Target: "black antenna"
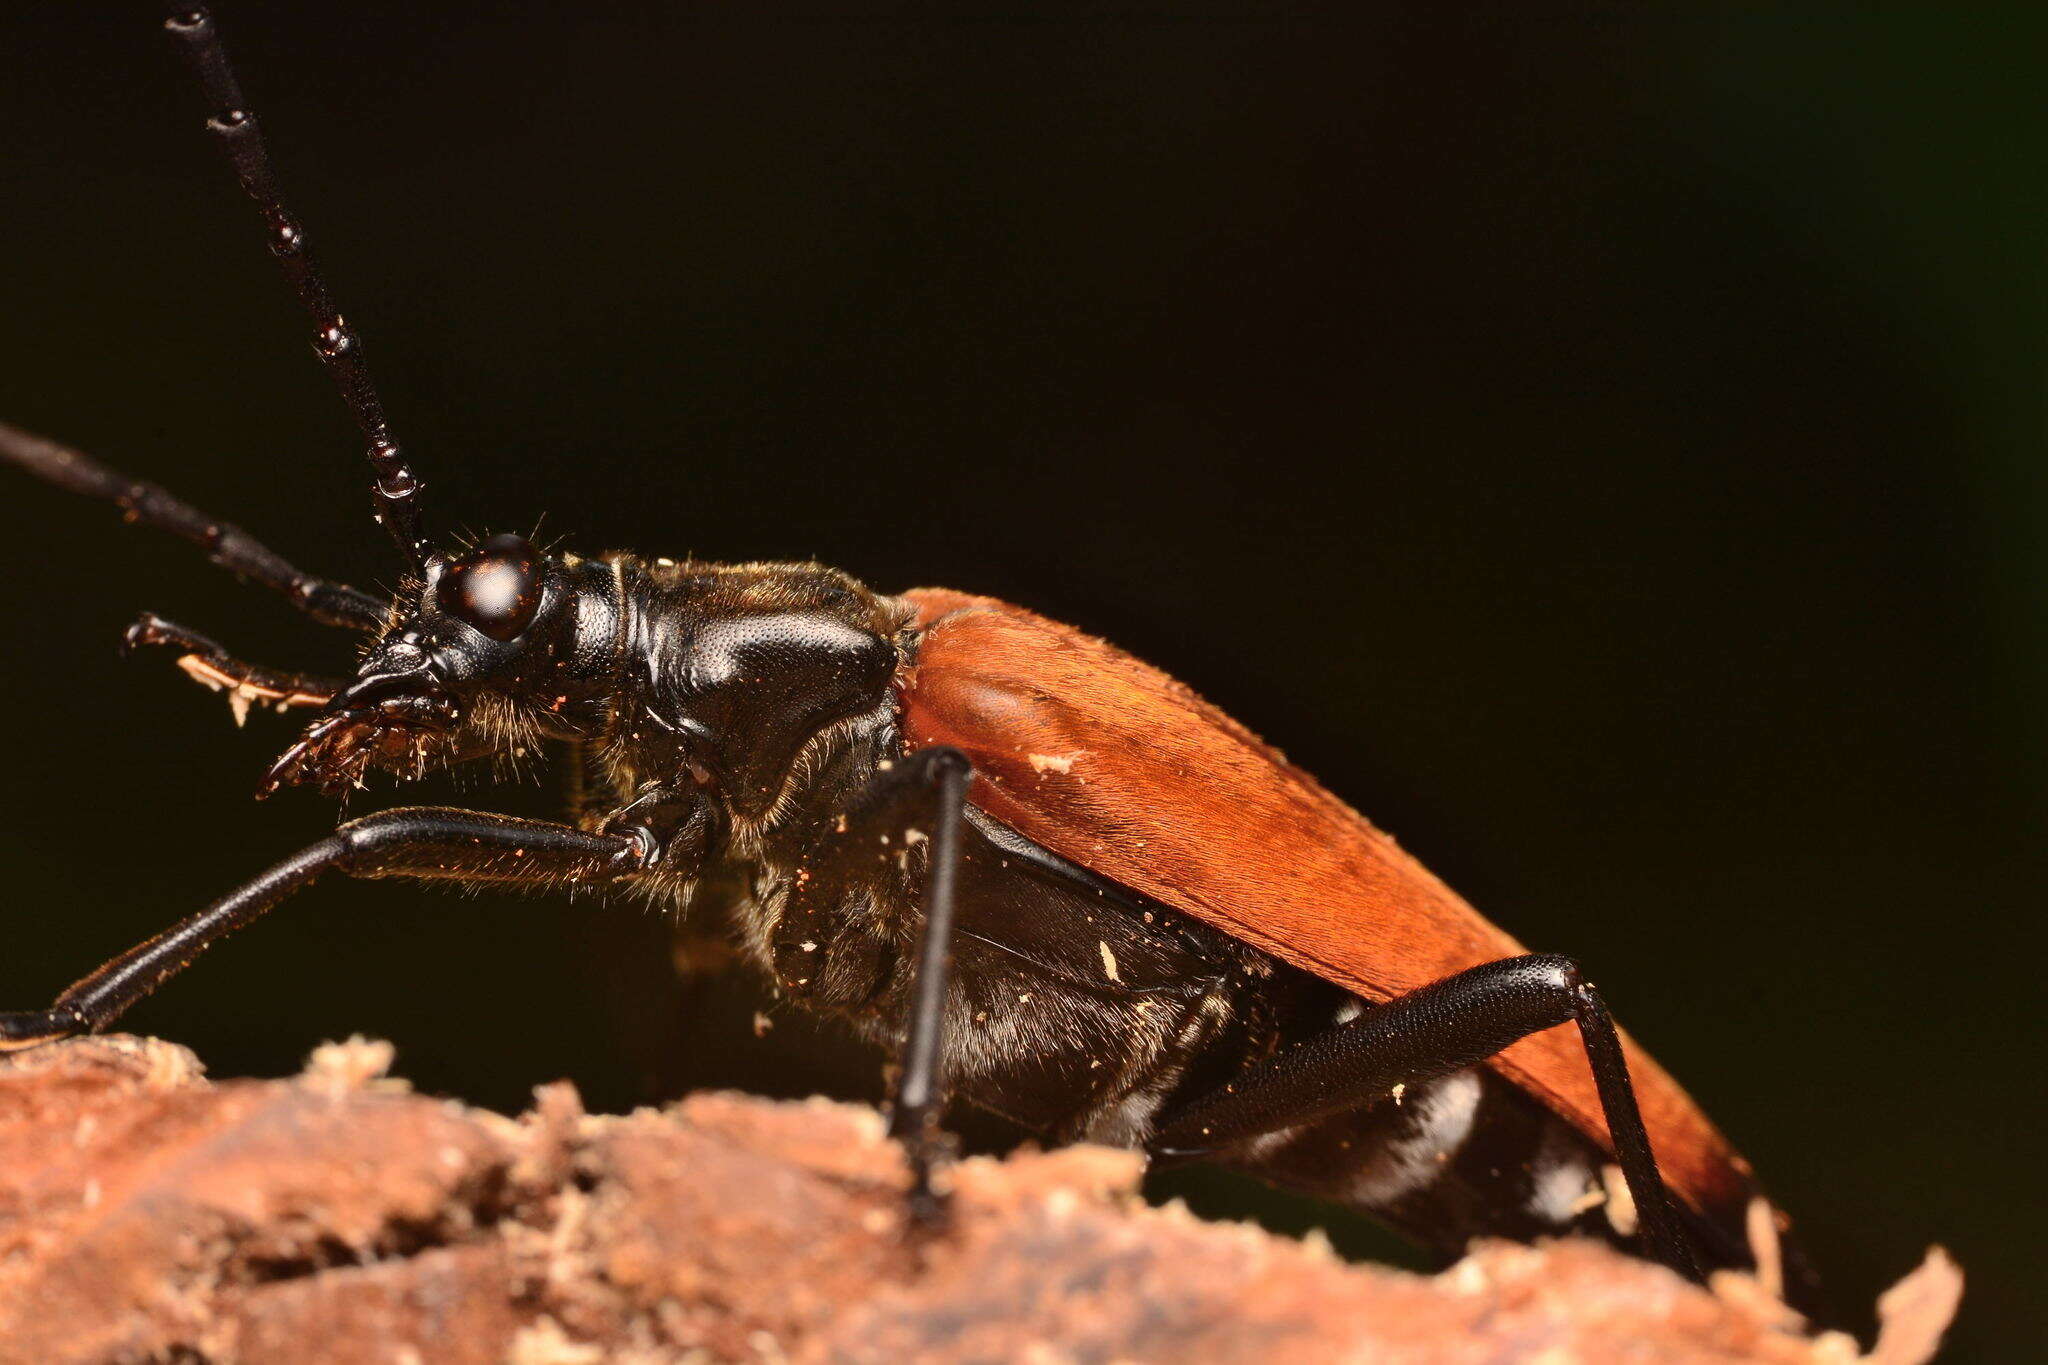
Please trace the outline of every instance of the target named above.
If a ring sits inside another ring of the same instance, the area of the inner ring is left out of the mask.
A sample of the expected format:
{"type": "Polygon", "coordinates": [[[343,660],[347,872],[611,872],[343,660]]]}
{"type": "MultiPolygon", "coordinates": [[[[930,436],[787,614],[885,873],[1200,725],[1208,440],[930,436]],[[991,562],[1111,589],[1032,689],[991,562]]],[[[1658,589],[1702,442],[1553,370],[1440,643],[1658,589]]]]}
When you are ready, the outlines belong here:
{"type": "Polygon", "coordinates": [[[165,25],[191,64],[209,105],[208,130],[218,138],[242,186],[258,206],[271,231],[271,248],[315,329],[314,348],[362,431],[374,474],[375,514],[415,570],[424,565],[428,549],[420,530],[418,495],[422,486],[405,461],[391,434],[358,338],[335,307],[307,249],[304,229],[282,204],[277,179],[256,118],[245,102],[210,12],[200,6],[174,5],[165,25]]]}

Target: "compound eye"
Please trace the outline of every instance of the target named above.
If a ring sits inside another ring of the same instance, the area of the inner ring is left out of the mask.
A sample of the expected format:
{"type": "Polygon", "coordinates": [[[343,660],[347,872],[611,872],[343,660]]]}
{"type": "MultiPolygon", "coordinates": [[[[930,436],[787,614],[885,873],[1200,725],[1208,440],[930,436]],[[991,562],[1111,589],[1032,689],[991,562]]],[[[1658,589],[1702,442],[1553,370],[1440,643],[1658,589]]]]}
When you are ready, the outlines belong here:
{"type": "Polygon", "coordinates": [[[487,540],[473,552],[451,563],[437,582],[436,599],[439,608],[496,641],[509,642],[521,634],[532,621],[541,600],[541,559],[530,543],[518,535],[502,534],[487,540]]]}

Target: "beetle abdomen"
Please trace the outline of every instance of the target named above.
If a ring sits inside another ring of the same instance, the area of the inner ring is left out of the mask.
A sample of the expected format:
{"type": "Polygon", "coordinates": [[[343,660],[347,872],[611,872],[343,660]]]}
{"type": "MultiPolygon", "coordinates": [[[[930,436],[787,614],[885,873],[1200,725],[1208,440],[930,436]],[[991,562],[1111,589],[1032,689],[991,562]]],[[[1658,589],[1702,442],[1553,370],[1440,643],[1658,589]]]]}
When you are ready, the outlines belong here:
{"type": "MultiPolygon", "coordinates": [[[[914,666],[902,680],[904,734],[910,748],[949,743],[965,751],[977,767],[972,803],[1065,858],[1190,915],[1369,1001],[1387,1000],[1460,970],[1526,952],[1372,825],[1240,725],[1175,680],[1099,640],[1002,602],[939,590],[906,593],[923,631],[914,666]]],[[[1627,1051],[1638,1097],[1668,1185],[1713,1224],[1739,1230],[1754,1188],[1745,1163],[1674,1080],[1632,1042],[1627,1051]]],[[[1605,1149],[1610,1146],[1601,1107],[1575,1031],[1560,1026],[1522,1040],[1487,1064],[1605,1149]]]]}
{"type": "MultiPolygon", "coordinates": [[[[1290,1045],[1372,1008],[1354,996],[1160,902],[1101,879],[976,810],[964,834],[945,1070],[959,1097],[1053,1140],[1144,1147],[1161,1116],[1290,1045]]],[[[1271,1133],[1216,1152],[1218,1164],[1375,1216],[1426,1246],[1454,1254],[1474,1235],[1528,1237],[1575,1227],[1623,1239],[1627,1235],[1592,1212],[1602,1203],[1601,1155],[1589,1139],[1490,1071],[1471,1069],[1417,1085],[1382,1103],[1271,1133]]],[[[908,957],[889,948],[917,918],[918,855],[881,848],[855,872],[831,859],[831,833],[813,830],[776,847],[792,864],[754,879],[737,915],[743,948],[790,999],[847,1019],[878,1044],[893,1044],[915,983],[908,957]]]]}

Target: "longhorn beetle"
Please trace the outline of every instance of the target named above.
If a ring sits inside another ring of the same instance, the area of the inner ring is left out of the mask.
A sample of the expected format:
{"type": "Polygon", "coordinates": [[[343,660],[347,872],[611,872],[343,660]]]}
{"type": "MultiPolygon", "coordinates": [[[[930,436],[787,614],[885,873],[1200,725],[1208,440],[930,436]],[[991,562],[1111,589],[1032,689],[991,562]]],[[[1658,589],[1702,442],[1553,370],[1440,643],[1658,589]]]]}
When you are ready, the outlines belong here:
{"type": "Polygon", "coordinates": [[[932,588],[886,596],[817,563],[726,564],[544,551],[517,534],[446,545],[424,531],[420,482],[391,432],[356,335],[327,295],[208,12],[181,7],[166,22],[204,90],[210,129],[266,223],[272,249],[314,328],[316,351],[362,430],[376,511],[406,570],[391,600],[303,573],[239,529],[53,441],[0,425],[0,455],[30,473],[197,544],[213,562],[368,642],[353,677],[316,676],[244,662],[204,636],[147,613],[127,631],[129,646],[170,647],[184,672],[235,702],[309,711],[312,720],[263,777],[261,793],[300,783],[337,795],[377,771],[404,780],[551,742],[581,778],[574,819],[560,824],[448,807],[395,808],[354,820],[64,990],[47,1009],[0,1015],[0,1048],[22,1048],[104,1028],[211,945],[330,871],[534,889],[613,888],[679,907],[703,884],[736,885],[739,948],[788,998],[843,1019],[899,1057],[890,1131],[907,1150],[918,1216],[941,1219],[939,1109],[951,1092],[1050,1138],[1136,1146],[1163,1164],[1206,1159],[1365,1210],[1428,1245],[1452,1252],[1473,1235],[1590,1230],[1696,1278],[1714,1267],[1749,1265],[1760,1194],[1747,1166],[1678,1085],[1615,1026],[1575,962],[1528,952],[1312,779],[1185,687],[1104,642],[1000,601],[932,588]]]}

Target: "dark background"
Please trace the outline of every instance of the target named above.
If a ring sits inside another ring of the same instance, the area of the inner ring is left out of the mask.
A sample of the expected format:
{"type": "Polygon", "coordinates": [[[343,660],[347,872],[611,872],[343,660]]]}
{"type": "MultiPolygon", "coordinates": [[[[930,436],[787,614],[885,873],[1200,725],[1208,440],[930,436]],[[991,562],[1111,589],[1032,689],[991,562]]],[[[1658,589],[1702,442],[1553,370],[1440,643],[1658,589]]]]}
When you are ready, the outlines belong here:
{"type": "MultiPolygon", "coordinates": [[[[2039,847],[2044,791],[2043,183],[2042,39],[1987,12],[1637,20],[1585,13],[1529,17],[930,19],[846,15],[702,22],[683,14],[348,3],[229,10],[243,77],[445,527],[526,528],[540,512],[577,547],[735,558],[817,555],[888,589],[933,582],[1007,597],[1108,636],[1185,678],[1320,774],[1529,944],[1582,957],[1618,1011],[1754,1158],[1846,1298],[1864,1298],[1943,1241],[1971,1275],[1955,1358],[2012,1358],[2039,1344],[2039,847]]],[[[162,39],[120,7],[54,6],[0,25],[0,412],[168,485],[311,567],[366,583],[390,573],[348,427],[162,39]]],[[[324,830],[332,810],[302,791],[256,807],[245,795],[289,728],[265,713],[242,732],[160,657],[118,663],[113,639],[148,605],[262,658],[337,670],[349,647],[169,543],[18,479],[0,485],[7,753],[0,1001],[21,1008],[324,830]]],[[[197,1048],[217,1074],[285,1073],[323,1037],[389,1036],[418,1085],[507,1107],[564,1074],[609,1108],[704,1084],[873,1094],[875,1062],[789,1017],[757,1043],[746,982],[675,977],[662,922],[641,912],[337,883],[307,894],[129,1016],[197,1048]]]]}

